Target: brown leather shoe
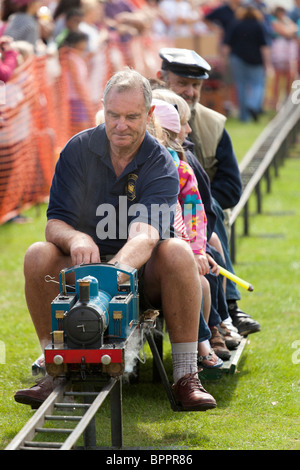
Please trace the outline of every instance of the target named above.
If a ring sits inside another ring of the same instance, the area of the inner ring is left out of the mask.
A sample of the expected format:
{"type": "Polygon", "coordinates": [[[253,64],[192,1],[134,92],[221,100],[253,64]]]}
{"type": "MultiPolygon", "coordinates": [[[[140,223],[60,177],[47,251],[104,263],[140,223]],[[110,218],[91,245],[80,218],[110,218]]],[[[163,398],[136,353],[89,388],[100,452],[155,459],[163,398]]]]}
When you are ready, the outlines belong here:
{"type": "Polygon", "coordinates": [[[230,359],[231,355],[229,350],[226,346],[225,342],[219,332],[217,326],[212,326],[214,327],[210,327],[211,335],[211,337],[209,341],[212,348],[217,356],[221,358],[221,359],[225,361],[230,359]]]}
{"type": "Polygon", "coordinates": [[[237,337],[233,337],[230,330],[228,329],[224,323],[220,323],[217,327],[220,334],[225,343],[226,347],[230,350],[232,350],[236,349],[239,345],[241,341],[241,335],[239,340],[237,337]]]}
{"type": "Polygon", "coordinates": [[[198,372],[193,374],[187,374],[176,382],[173,386],[173,391],[176,401],[182,406],[185,411],[204,411],[215,408],[217,405],[215,400],[203,387],[198,377],[198,372]]]}
{"type": "Polygon", "coordinates": [[[31,405],[32,409],[37,409],[48,397],[57,386],[65,380],[62,376],[62,378],[59,377],[54,379],[52,376],[47,375],[40,380],[37,384],[32,387],[28,389],[24,389],[17,391],[14,397],[15,401],[22,404],[31,405]]]}

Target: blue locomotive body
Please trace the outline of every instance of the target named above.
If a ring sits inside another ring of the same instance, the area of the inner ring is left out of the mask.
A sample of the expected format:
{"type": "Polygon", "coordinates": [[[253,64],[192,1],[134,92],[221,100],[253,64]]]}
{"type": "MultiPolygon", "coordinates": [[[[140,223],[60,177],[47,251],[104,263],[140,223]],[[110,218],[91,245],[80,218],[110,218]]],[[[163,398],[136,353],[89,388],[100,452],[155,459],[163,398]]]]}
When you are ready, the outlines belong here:
{"type": "Polygon", "coordinates": [[[126,342],[136,329],[139,318],[139,302],[137,270],[126,266],[99,263],[95,264],[82,265],[61,271],[59,278],[60,293],[53,301],[51,305],[52,341],[45,349],[46,370],[53,376],[67,371],[70,367],[74,369],[76,364],[86,366],[92,364],[104,366],[105,371],[114,375],[122,372],[124,364],[124,351],[126,342]],[[129,281],[120,285],[119,278],[120,273],[125,273],[129,281]],[[74,285],[67,285],[66,278],[71,275],[75,276],[74,285]],[[112,366],[119,363],[120,367],[112,366]]]}

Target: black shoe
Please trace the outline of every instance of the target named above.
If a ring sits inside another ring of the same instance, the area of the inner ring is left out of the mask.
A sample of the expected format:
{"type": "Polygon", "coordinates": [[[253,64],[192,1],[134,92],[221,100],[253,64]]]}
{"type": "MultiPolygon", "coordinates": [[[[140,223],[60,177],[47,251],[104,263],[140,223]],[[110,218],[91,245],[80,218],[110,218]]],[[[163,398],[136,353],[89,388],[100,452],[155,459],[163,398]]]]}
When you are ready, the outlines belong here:
{"type": "Polygon", "coordinates": [[[255,333],[261,330],[261,328],[258,322],[254,320],[247,314],[238,308],[236,301],[228,301],[228,310],[231,317],[233,325],[238,329],[238,333],[242,336],[247,336],[248,334],[255,333]]]}
{"type": "Polygon", "coordinates": [[[250,108],[248,108],[248,112],[249,112],[252,118],[255,122],[257,122],[259,118],[259,113],[254,110],[250,108]]]}

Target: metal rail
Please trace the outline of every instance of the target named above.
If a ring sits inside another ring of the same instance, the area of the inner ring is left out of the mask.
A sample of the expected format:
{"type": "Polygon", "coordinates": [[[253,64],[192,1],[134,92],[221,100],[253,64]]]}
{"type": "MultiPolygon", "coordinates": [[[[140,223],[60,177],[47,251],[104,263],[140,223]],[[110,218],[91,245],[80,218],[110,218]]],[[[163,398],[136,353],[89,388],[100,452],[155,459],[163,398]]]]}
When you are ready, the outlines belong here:
{"type": "MultiPolygon", "coordinates": [[[[108,377],[103,375],[93,374],[89,375],[83,380],[81,374],[76,374],[65,380],[59,385],[55,389],[5,449],[6,450],[70,450],[80,448],[76,444],[82,435],[85,443],[80,449],[104,449],[104,447],[97,447],[95,415],[107,397],[110,396],[111,442],[111,449],[121,449],[123,445],[122,410],[122,376],[114,377],[108,377]],[[55,427],[55,423],[60,423],[62,427],[55,427]],[[49,423],[53,423],[54,427],[48,427],[49,423]]],[[[156,311],[152,317],[149,310],[147,316],[142,315],[138,331],[141,339],[141,343],[135,344],[136,356],[146,340],[149,344],[162,381],[173,411],[182,411],[181,407],[176,403],[159,352],[156,347],[152,334],[155,327],[156,311]]]]}
{"type": "MultiPolygon", "coordinates": [[[[122,376],[116,378],[110,377],[106,383],[103,376],[93,375],[84,380],[77,375],[57,387],[5,449],[6,450],[63,450],[82,449],[86,450],[105,449],[123,449],[122,406],[122,376]],[[111,447],[98,447],[96,441],[96,430],[95,415],[109,394],[110,398],[111,438],[111,447]],[[49,422],[54,423],[62,422],[69,427],[48,427],[49,422]],[[84,445],[79,448],[76,444],[82,435],[84,439],[84,445]],[[102,385],[100,393],[94,390],[102,385]],[[82,402],[77,402],[80,397],[82,402]],[[79,387],[80,391],[74,391],[79,387]],[[46,440],[50,436],[51,441],[46,440]],[[76,426],[71,428],[72,423],[76,426]]],[[[183,411],[182,407],[176,402],[161,357],[152,333],[154,323],[150,320],[149,324],[143,323],[144,332],[144,339],[148,341],[156,368],[161,380],[173,411],[183,411]]]]}
{"type": "Polygon", "coordinates": [[[111,433],[112,447],[117,448],[122,448],[122,395],[121,379],[111,377],[108,381],[104,383],[100,392],[91,391],[94,387],[95,383],[87,382],[81,383],[82,391],[77,392],[71,391],[72,381],[66,381],[57,387],[5,449],[6,450],[69,450],[74,449],[78,440],[82,435],[84,438],[84,449],[92,449],[96,448],[96,431],[94,417],[106,398],[110,393],[111,409],[111,433]],[[70,426],[75,422],[75,427],[47,427],[48,422],[56,423],[59,422],[66,423],[70,426]],[[55,437],[55,441],[48,441],[46,436],[55,437]],[[81,398],[83,402],[79,403],[75,398],[81,398]],[[63,411],[66,414],[58,414],[63,411]],[[66,436],[65,440],[62,439],[66,436]]]}
{"type": "Polygon", "coordinates": [[[262,200],[261,183],[264,177],[267,182],[267,192],[270,192],[271,186],[271,178],[270,171],[271,165],[274,165],[276,177],[278,174],[278,168],[288,153],[295,140],[295,136],[299,132],[300,124],[300,106],[294,103],[290,96],[284,105],[277,114],[260,135],[243,159],[239,166],[242,180],[242,195],[238,204],[232,209],[229,221],[231,228],[231,257],[233,264],[236,259],[236,244],[235,223],[239,215],[243,212],[243,236],[249,235],[249,200],[254,191],[257,199],[257,213],[261,213],[262,209],[262,200]]]}

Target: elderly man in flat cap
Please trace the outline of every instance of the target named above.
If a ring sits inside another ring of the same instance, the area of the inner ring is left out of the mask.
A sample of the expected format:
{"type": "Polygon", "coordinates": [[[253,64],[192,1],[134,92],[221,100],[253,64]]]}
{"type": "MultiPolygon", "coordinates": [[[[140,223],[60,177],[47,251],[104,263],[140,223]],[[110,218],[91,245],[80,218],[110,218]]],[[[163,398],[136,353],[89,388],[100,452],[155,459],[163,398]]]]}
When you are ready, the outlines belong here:
{"type": "MultiPolygon", "coordinates": [[[[192,131],[189,137],[194,145],[194,152],[210,178],[212,195],[214,199],[214,209],[217,215],[215,230],[221,240],[226,260],[227,269],[234,272],[229,253],[228,240],[224,224],[224,211],[233,207],[237,204],[240,198],[242,189],[239,168],[230,137],[225,128],[226,117],[219,113],[200,104],[201,89],[204,80],[208,78],[211,67],[206,61],[193,50],[174,48],[164,48],[159,51],[162,62],[161,69],[157,73],[157,78],[165,82],[169,88],[186,100],[191,110],[191,118],[189,122],[192,131]]],[[[260,325],[248,315],[238,308],[237,302],[241,297],[236,285],[231,281],[227,279],[226,295],[229,311],[233,324],[241,335],[245,336],[260,330],[260,325]]]]}

